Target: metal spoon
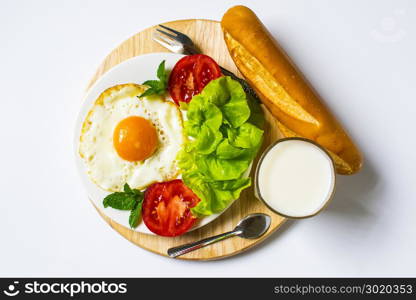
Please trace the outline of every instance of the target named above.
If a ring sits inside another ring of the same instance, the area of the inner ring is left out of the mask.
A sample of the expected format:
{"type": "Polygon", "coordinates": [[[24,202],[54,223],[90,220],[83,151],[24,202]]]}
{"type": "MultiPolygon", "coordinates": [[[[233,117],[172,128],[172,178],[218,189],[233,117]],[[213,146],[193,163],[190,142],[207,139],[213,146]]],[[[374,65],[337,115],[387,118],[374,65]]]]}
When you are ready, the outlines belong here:
{"type": "Polygon", "coordinates": [[[242,219],[237,225],[234,230],[218,235],[204,239],[199,241],[168,249],[167,253],[169,256],[174,258],[179,256],[212,244],[231,237],[236,236],[249,239],[254,239],[259,237],[263,235],[269,228],[271,223],[271,219],[269,215],[264,214],[260,213],[251,214],[242,219]]]}

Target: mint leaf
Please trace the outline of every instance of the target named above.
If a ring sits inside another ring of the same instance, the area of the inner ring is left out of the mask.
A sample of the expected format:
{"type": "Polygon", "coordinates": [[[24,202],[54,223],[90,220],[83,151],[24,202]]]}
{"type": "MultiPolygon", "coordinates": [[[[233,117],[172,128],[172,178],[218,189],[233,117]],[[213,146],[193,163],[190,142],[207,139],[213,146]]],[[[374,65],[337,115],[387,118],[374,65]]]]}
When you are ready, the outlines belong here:
{"type": "Polygon", "coordinates": [[[124,192],[127,193],[131,193],[132,195],[133,191],[128,184],[129,183],[125,183],[124,188],[124,192]]]}
{"type": "Polygon", "coordinates": [[[156,91],[152,88],[150,88],[145,91],[145,92],[138,96],[138,98],[140,98],[156,94],[158,94],[157,91],[156,91]]]}
{"type": "Polygon", "coordinates": [[[138,226],[141,215],[142,204],[143,198],[142,200],[137,202],[136,205],[131,211],[129,218],[129,224],[131,228],[135,228],[138,226]]]}
{"type": "Polygon", "coordinates": [[[103,199],[103,205],[105,208],[110,207],[117,209],[124,210],[134,210],[139,202],[141,203],[143,200],[143,193],[136,189],[131,189],[127,182],[124,186],[124,192],[117,192],[110,194],[103,199]]]}
{"type": "Polygon", "coordinates": [[[156,80],[148,80],[143,83],[145,85],[147,85],[152,88],[157,90],[163,87],[162,86],[162,85],[160,81],[156,80]]]}
{"type": "Polygon", "coordinates": [[[158,67],[157,72],[157,76],[159,80],[148,80],[143,83],[145,85],[149,86],[149,87],[145,92],[138,96],[140,98],[147,96],[154,95],[161,95],[165,93],[167,89],[168,83],[168,73],[165,68],[165,61],[166,60],[162,61],[158,67]]]}
{"type": "Polygon", "coordinates": [[[115,192],[105,197],[103,201],[103,206],[106,208],[110,206],[111,207],[116,209],[125,210],[130,210],[134,208],[135,206],[136,201],[136,197],[132,195],[122,192],[115,192]]]}
{"type": "Polygon", "coordinates": [[[157,76],[162,83],[164,83],[165,87],[167,85],[168,77],[168,75],[165,69],[165,60],[161,62],[161,63],[158,67],[157,72],[157,76]]]}

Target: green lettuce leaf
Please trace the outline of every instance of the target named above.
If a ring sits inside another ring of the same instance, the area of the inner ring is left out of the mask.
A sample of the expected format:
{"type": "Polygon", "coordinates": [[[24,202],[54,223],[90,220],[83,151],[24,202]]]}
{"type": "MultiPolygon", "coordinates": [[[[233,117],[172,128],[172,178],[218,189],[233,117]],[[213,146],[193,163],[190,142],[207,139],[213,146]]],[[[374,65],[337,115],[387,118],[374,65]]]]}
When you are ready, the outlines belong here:
{"type": "Polygon", "coordinates": [[[243,159],[235,158],[237,159],[221,159],[215,155],[210,155],[197,160],[196,162],[196,166],[208,181],[214,181],[231,180],[240,178],[250,165],[251,160],[243,158],[243,159]]]}
{"type": "Polygon", "coordinates": [[[192,151],[187,152],[185,147],[185,149],[180,150],[177,156],[178,165],[180,169],[185,171],[185,174],[188,173],[192,172],[196,167],[195,160],[196,162],[196,153],[192,151]]]}
{"type": "MultiPolygon", "coordinates": [[[[230,87],[228,83],[231,80],[226,77],[220,77],[219,79],[213,80],[206,85],[202,91],[198,96],[202,98],[207,102],[212,103],[219,107],[223,106],[230,101],[231,95],[230,87]]],[[[194,100],[195,96],[191,102],[194,100]]]]}
{"type": "Polygon", "coordinates": [[[232,128],[228,128],[228,139],[231,145],[242,148],[252,148],[257,146],[261,143],[264,131],[249,123],[245,123],[236,129],[232,128]]]}
{"type": "Polygon", "coordinates": [[[223,181],[219,181],[212,183],[212,186],[219,190],[224,191],[230,190],[233,191],[237,191],[243,187],[248,187],[250,184],[250,180],[247,176],[246,178],[242,178],[234,180],[223,181]]]}
{"type": "Polygon", "coordinates": [[[237,147],[234,146],[229,143],[228,139],[224,139],[218,146],[216,150],[216,154],[218,158],[223,159],[231,159],[236,158],[240,156],[244,153],[244,149],[237,147]]]}
{"type": "Polygon", "coordinates": [[[250,178],[245,175],[261,144],[263,133],[262,127],[264,121],[261,108],[253,99],[247,97],[243,89],[239,83],[229,77],[221,77],[210,82],[199,95],[194,96],[187,107],[187,120],[185,124],[185,131],[190,138],[178,155],[177,160],[182,173],[182,177],[186,185],[191,188],[201,200],[196,207],[192,208],[193,213],[199,215],[209,215],[220,212],[228,206],[233,200],[238,199],[242,190],[250,186],[250,178]]]}
{"type": "Polygon", "coordinates": [[[195,149],[198,153],[207,154],[209,154],[216,150],[217,146],[223,139],[223,137],[221,133],[218,129],[214,130],[205,123],[204,123],[201,128],[198,138],[194,141],[195,149]]]}
{"type": "Polygon", "coordinates": [[[185,124],[185,129],[187,134],[193,137],[197,137],[201,130],[203,125],[207,126],[213,130],[217,131],[221,125],[223,120],[223,116],[221,110],[215,105],[206,101],[206,100],[198,95],[193,98],[188,107],[187,116],[188,120],[185,124]]]}
{"type": "Polygon", "coordinates": [[[205,182],[199,173],[191,173],[184,177],[184,183],[193,190],[201,200],[198,205],[191,209],[194,214],[199,215],[210,215],[214,213],[218,213],[225,209],[232,201],[239,198],[242,190],[250,186],[251,182],[250,178],[246,178],[228,181],[221,181],[209,183],[205,182]]]}
{"type": "Polygon", "coordinates": [[[226,122],[235,128],[247,121],[250,116],[250,110],[244,90],[238,82],[227,76],[223,76],[208,83],[201,93],[192,99],[191,103],[196,99],[204,99],[204,106],[208,102],[216,105],[222,112],[226,122]]]}
{"type": "Polygon", "coordinates": [[[213,207],[215,206],[216,197],[214,192],[210,186],[197,171],[190,171],[192,172],[187,172],[183,174],[182,178],[185,184],[199,197],[201,201],[194,207],[191,210],[194,214],[199,215],[210,215],[214,213],[213,207]]]}
{"type": "Polygon", "coordinates": [[[230,100],[230,102],[224,105],[221,109],[227,122],[233,127],[236,128],[240,126],[246,122],[250,115],[250,110],[246,101],[235,101],[231,102],[230,100]]]}
{"type": "Polygon", "coordinates": [[[209,183],[216,196],[215,207],[214,205],[213,209],[216,213],[221,211],[227,207],[231,201],[240,197],[241,191],[250,186],[251,182],[250,178],[246,177],[248,178],[243,178],[235,180],[225,181],[221,181],[217,182],[209,183]]]}

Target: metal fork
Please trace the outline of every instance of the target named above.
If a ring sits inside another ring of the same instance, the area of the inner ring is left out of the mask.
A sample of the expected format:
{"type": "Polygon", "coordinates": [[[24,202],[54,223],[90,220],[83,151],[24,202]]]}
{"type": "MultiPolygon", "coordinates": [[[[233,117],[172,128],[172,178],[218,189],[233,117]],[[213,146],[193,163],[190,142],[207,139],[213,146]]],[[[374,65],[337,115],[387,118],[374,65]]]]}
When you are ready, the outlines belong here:
{"type": "MultiPolygon", "coordinates": [[[[152,39],[158,43],[172,52],[176,53],[189,55],[201,53],[191,39],[186,35],[178,31],[164,25],[158,25],[165,30],[156,27],[156,31],[152,34],[152,39]]],[[[248,94],[258,101],[260,101],[256,93],[247,82],[226,69],[220,66],[221,71],[224,75],[229,76],[240,83],[247,94],[248,94]]]]}

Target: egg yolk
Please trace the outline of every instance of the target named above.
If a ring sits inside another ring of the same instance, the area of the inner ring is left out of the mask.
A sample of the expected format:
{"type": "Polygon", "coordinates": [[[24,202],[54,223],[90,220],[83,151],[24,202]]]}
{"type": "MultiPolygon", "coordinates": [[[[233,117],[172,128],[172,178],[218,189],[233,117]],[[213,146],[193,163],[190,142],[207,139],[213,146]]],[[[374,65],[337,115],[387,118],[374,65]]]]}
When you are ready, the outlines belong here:
{"type": "Polygon", "coordinates": [[[119,156],[125,160],[130,161],[141,161],[146,159],[152,155],[155,151],[158,143],[158,138],[156,130],[150,121],[138,116],[131,116],[120,121],[116,127],[113,134],[113,144],[119,156]]]}

